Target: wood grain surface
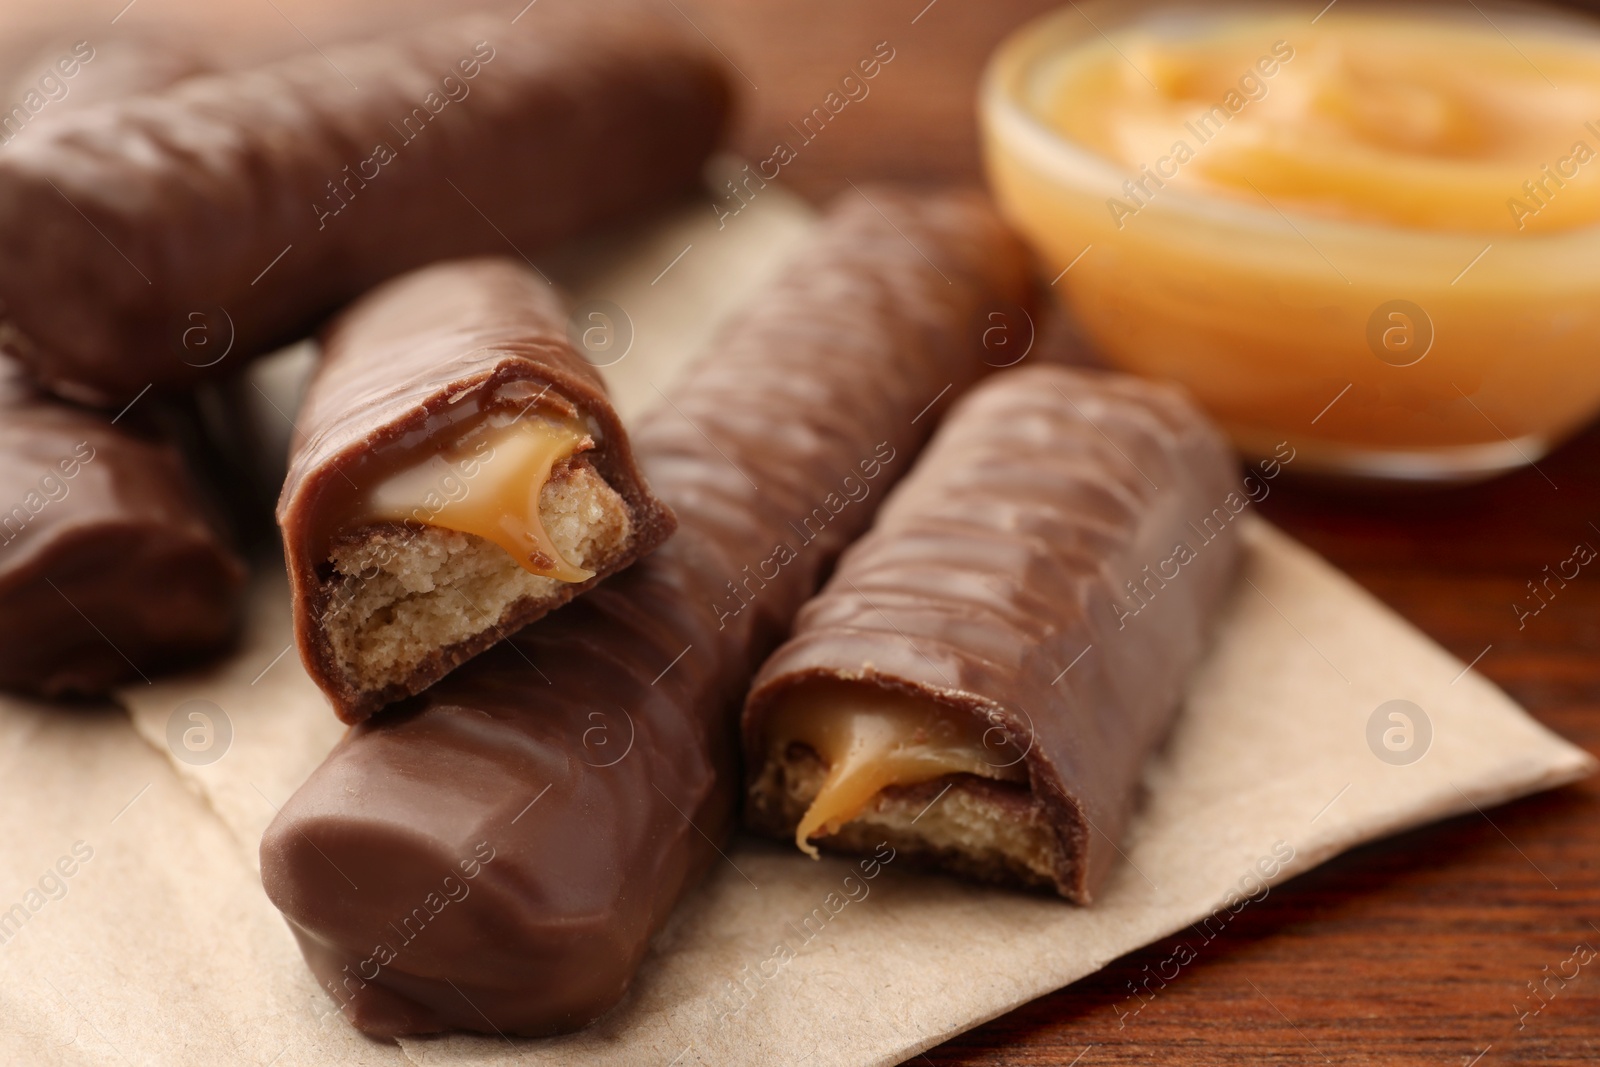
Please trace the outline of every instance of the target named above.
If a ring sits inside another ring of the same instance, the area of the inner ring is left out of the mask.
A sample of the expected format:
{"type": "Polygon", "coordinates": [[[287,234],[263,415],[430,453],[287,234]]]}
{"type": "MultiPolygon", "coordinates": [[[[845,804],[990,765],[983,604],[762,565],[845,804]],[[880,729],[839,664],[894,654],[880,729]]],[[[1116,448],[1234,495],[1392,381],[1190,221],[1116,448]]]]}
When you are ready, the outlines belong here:
{"type": "MultiPolygon", "coordinates": [[[[1279,887],[1247,909],[1151,1000],[1133,999],[1132,988],[1174,951],[1183,934],[1123,958],[1096,975],[947,1042],[912,1062],[939,1064],[1440,1064],[1574,1064],[1600,1061],[1600,955],[1572,975],[1575,946],[1600,944],[1600,783],[1590,782],[1366,846],[1279,887]]],[[[1583,540],[1600,547],[1600,431],[1595,429],[1532,468],[1473,489],[1364,494],[1282,479],[1261,509],[1463,660],[1469,661],[1558,733],[1600,755],[1600,567],[1587,568],[1520,628],[1512,605],[1583,540]]],[[[736,148],[759,159],[883,41],[894,52],[864,99],[851,104],[784,169],[783,181],[819,200],[865,180],[974,183],[979,177],[973,102],[977,78],[993,45],[1024,19],[1056,4],[1035,0],[675,0],[679,13],[736,64],[746,85],[736,148]]],[[[365,0],[337,5],[313,0],[135,0],[70,0],[0,4],[0,57],[18,54],[38,25],[83,24],[83,36],[101,41],[129,31],[197,34],[221,66],[350,36],[380,15],[386,23],[444,13],[443,0],[365,0]]],[[[515,15],[523,0],[492,6],[515,15]]]]}

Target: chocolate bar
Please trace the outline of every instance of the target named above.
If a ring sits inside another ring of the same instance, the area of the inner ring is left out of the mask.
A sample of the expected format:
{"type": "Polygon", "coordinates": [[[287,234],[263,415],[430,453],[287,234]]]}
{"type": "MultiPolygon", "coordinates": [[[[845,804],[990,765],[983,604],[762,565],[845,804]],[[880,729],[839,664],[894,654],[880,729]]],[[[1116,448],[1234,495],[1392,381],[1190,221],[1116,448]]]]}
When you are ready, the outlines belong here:
{"type": "Polygon", "coordinates": [[[813,240],[638,426],[633,437],[651,482],[680,516],[677,536],[638,564],[462,667],[421,695],[357,726],[282,809],[260,846],[264,886],[293,928],[311,968],[353,1025],[378,1036],[460,1029],[532,1035],[573,1030],[594,1020],[621,999],[651,940],[677,901],[718,858],[738,804],[736,716],[750,676],[843,547],[860,532],[951,399],[986,370],[982,332],[1029,301],[1026,254],[980,198],[874,192],[834,210],[813,240]]]}
{"type": "Polygon", "coordinates": [[[693,186],[722,129],[729,97],[719,58],[681,23],[630,4],[536,4],[516,18],[473,16],[406,31],[384,41],[328,47],[246,71],[184,78],[166,89],[79,109],[29,130],[0,152],[0,309],[10,326],[4,347],[63,396],[116,407],[149,386],[180,387],[229,372],[243,360],[303,337],[332,311],[385,279],[439,259],[484,254],[535,255],[555,241],[664,203],[693,186]]]}
{"type": "Polygon", "coordinates": [[[425,688],[468,659],[651,551],[672,533],[675,519],[646,486],[598,371],[567,341],[567,307],[547,282],[511,259],[479,259],[438,264],[391,281],[354,305],[331,325],[298,421],[298,434],[278,510],[301,658],[342,719],[352,723],[425,688]]]}
{"type": "Polygon", "coordinates": [[[0,687],[50,697],[101,695],[117,683],[145,678],[223,648],[233,636],[246,569],[219,528],[219,521],[175,443],[152,428],[135,427],[140,411],[114,419],[60,402],[29,385],[15,366],[0,359],[0,687]]]}
{"type": "Polygon", "coordinates": [[[1234,571],[1240,549],[1233,519],[1247,504],[1229,447],[1198,409],[1175,388],[1124,377],[1042,366],[1004,373],[965,398],[882,509],[872,530],[846,552],[828,586],[799,613],[793,636],[760,668],[743,717],[750,826],[817,854],[814,842],[845,852],[870,852],[885,841],[900,854],[978,880],[1046,889],[1086,905],[1115,861],[1145,759],[1165,735],[1234,571]]]}

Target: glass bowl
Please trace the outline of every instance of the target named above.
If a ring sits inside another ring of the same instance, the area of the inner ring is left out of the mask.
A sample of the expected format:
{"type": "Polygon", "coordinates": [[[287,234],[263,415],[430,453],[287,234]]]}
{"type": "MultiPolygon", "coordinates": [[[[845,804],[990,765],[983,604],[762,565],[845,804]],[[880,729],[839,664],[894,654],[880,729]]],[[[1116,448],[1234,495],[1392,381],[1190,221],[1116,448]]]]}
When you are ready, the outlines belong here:
{"type": "MultiPolygon", "coordinates": [[[[979,99],[986,171],[1001,208],[1036,250],[1083,339],[1104,362],[1123,370],[1184,383],[1249,456],[1270,456],[1287,441],[1300,469],[1376,478],[1429,481],[1472,480],[1532,463],[1600,410],[1600,226],[1525,235],[1512,229],[1453,232],[1281,211],[1263,196],[1255,203],[1171,180],[1130,201],[1125,183],[1141,176],[1056,132],[1042,117],[1059,57],[1082,45],[1116,47],[1110,34],[1135,24],[1181,33],[1185,20],[1215,19],[1223,12],[1283,16],[1289,8],[1268,4],[1078,3],[1024,25],[1002,44],[987,69],[979,99]],[[1110,208],[1112,198],[1139,205],[1134,218],[1110,208]]],[[[1497,30],[1538,27],[1600,38],[1599,24],[1581,15],[1519,5],[1363,4],[1345,0],[1319,19],[1361,10],[1404,11],[1441,19],[1490,18],[1497,30]]],[[[1600,113],[1592,127],[1572,134],[1600,151],[1600,113]]],[[[1307,13],[1305,39],[1319,31],[1307,13]]]]}

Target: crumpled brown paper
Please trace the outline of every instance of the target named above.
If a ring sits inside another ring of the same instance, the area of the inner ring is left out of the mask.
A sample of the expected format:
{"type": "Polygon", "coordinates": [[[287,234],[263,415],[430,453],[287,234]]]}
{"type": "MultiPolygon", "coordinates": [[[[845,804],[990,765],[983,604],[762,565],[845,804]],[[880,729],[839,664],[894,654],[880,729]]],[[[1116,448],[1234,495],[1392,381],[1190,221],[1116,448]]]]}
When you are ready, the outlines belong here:
{"type": "MultiPolygon", "coordinates": [[[[120,697],[131,714],[0,699],[0,1061],[47,1064],[248,1064],[276,1067],[330,1063],[883,1064],[896,1062],[1250,896],[1362,841],[1588,775],[1595,761],[1539,726],[1506,697],[1304,548],[1261,521],[1246,519],[1247,567],[1170,743],[1148,769],[1148,798],[1123,847],[1127,857],[1093,908],[910,874],[888,861],[809,860],[793,849],[744,839],[674,916],[624,1004],[592,1028],[565,1038],[532,1041],[461,1035],[380,1044],[352,1031],[304,968],[289,933],[259,888],[255,852],[263,828],[342,732],[291,651],[284,577],[270,569],[257,580],[245,643],[231,660],[187,677],[128,688],[120,697]]],[[[611,370],[625,409],[637,412],[725,311],[766,274],[806,227],[805,212],[774,190],[720,230],[710,210],[666,223],[626,248],[604,249],[566,272],[583,294],[625,309],[634,329],[633,350],[611,370]]]]}

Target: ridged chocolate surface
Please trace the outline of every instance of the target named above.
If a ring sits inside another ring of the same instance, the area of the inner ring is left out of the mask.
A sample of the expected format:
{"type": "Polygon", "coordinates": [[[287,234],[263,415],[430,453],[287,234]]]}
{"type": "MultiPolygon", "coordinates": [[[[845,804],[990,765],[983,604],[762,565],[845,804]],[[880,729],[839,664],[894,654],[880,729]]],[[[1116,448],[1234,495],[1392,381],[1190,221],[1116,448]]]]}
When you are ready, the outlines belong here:
{"type": "Polygon", "coordinates": [[[108,416],[65,404],[30,387],[14,365],[0,359],[0,687],[53,697],[102,694],[117,683],[139,679],[221,648],[232,636],[246,570],[222,535],[178,447],[156,433],[135,432],[138,411],[113,424],[108,416]]]}
{"type": "Polygon", "coordinates": [[[713,344],[708,355],[637,428],[634,441],[653,485],[679,514],[680,532],[660,550],[561,611],[467,664],[414,700],[356,727],[285,807],[262,840],[263,884],[294,929],[313,969],[356,1027],[381,1036],[458,1028],[534,1035],[576,1029],[620,1000],[655,933],[685,890],[704,874],[730,830],[737,799],[737,714],[748,680],[845,544],[866,527],[888,484],[905,470],[945,404],[985,370],[978,328],[994,305],[1027,302],[1025,254],[981,199],[874,193],[873,206],[854,197],[830,214],[816,239],[713,344]],[[461,899],[428,918],[424,933],[406,941],[400,922],[478,849],[491,853],[461,899]],[[386,965],[369,962],[380,943],[395,951],[386,965]]]}
{"type": "Polygon", "coordinates": [[[24,125],[13,120],[1,141],[23,136],[39,122],[50,122],[70,111],[168,87],[181,79],[208,72],[211,68],[199,41],[168,28],[165,32],[121,24],[120,33],[108,41],[97,32],[92,43],[83,36],[61,32],[48,34],[18,61],[5,63],[8,80],[0,98],[8,106],[21,101],[25,109],[29,92],[43,102],[24,125]]]}
{"type": "MultiPolygon", "coordinates": [[[[1165,734],[1236,565],[1239,548],[1231,517],[1245,504],[1232,453],[1204,416],[1176,389],[1127,377],[1041,366],[1003,373],[964,399],[881,511],[871,531],[845,553],[832,580],[798,615],[793,636],[760,668],[743,722],[747,767],[753,784],[767,759],[764,721],[786,690],[812,678],[843,678],[920,694],[992,726],[1024,759],[1034,802],[1043,805],[1063,845],[1055,887],[1064,896],[1086,904],[1117,858],[1116,847],[1134,805],[1142,763],[1165,734]],[[1179,544],[1189,545],[1193,559],[1171,563],[1179,544]]],[[[795,825],[776,826],[753,796],[752,824],[791,839],[795,825]]]]}
{"type": "Polygon", "coordinates": [[[290,578],[296,636],[304,664],[346,722],[357,722],[386,705],[420,691],[503,636],[575,598],[663,542],[675,527],[673,516],[647,486],[598,372],[568,341],[566,304],[549,284],[520,263],[504,259],[476,259],[434,265],[393,280],[368,295],[334,321],[324,339],[322,360],[307,390],[278,514],[290,578]],[[631,545],[588,581],[567,584],[554,596],[518,602],[479,637],[440,650],[402,683],[375,690],[363,689],[341,671],[322,627],[329,604],[328,532],[344,516],[337,511],[394,469],[380,463],[384,450],[402,444],[413,463],[447,450],[459,440],[463,428],[449,416],[471,403],[519,418],[537,400],[551,407],[565,402],[599,426],[595,448],[583,455],[626,503],[632,526],[631,545]],[[511,383],[528,383],[518,396],[496,401],[488,399],[511,383]]]}
{"type": "Polygon", "coordinates": [[[305,335],[328,313],[379,282],[436,259],[516,251],[530,256],[551,242],[666,201],[692,185],[722,129],[729,96],[717,56],[678,22],[633,4],[544,0],[518,18],[473,16],[408,31],[386,41],[329,47],[248,71],[189,77],[163,90],[77,109],[19,137],[0,154],[0,300],[16,333],[8,347],[53,388],[75,398],[112,406],[147,386],[181,386],[234,369],[244,359],[305,335]]]}

